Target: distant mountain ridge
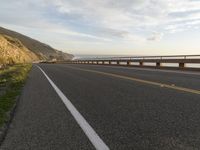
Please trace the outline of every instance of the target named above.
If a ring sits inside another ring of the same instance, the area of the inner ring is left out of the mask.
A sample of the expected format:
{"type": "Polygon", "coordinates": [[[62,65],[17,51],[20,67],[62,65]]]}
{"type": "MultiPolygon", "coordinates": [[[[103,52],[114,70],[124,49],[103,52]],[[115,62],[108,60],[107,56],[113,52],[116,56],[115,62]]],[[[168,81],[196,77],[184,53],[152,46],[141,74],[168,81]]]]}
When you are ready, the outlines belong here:
{"type": "MultiPolygon", "coordinates": [[[[21,44],[29,50],[36,55],[38,60],[50,60],[54,59],[61,60],[69,60],[73,58],[74,56],[71,54],[65,53],[61,51],[59,51],[46,44],[43,43],[29,37],[14,31],[9,30],[2,27],[0,27],[0,35],[1,35],[5,38],[4,36],[6,35],[6,36],[16,39],[21,42],[21,44]]],[[[1,39],[3,39],[2,37],[1,39]]],[[[5,49],[4,50],[5,52],[5,49]]]]}

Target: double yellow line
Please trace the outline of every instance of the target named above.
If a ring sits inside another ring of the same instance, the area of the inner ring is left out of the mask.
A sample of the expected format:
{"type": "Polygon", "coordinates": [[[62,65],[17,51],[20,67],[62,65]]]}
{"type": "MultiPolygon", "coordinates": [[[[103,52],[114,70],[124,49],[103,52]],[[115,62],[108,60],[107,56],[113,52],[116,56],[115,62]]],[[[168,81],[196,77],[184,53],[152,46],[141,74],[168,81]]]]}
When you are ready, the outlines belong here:
{"type": "Polygon", "coordinates": [[[66,66],[69,68],[83,71],[88,72],[96,73],[99,74],[107,76],[115,77],[117,78],[129,80],[138,82],[148,84],[157,86],[162,87],[163,87],[176,90],[189,93],[196,94],[200,95],[200,91],[198,90],[191,89],[177,86],[173,85],[166,84],[152,81],[145,80],[132,77],[125,76],[111,73],[103,72],[94,70],[86,69],[76,67],[66,66]]]}

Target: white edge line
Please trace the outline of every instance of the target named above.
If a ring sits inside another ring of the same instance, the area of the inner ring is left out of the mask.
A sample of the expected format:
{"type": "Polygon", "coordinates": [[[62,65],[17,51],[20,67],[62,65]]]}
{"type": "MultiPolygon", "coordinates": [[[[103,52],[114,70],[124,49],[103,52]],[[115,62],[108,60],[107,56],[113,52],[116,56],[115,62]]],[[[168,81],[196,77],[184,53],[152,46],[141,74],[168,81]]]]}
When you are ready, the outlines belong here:
{"type": "Polygon", "coordinates": [[[94,130],[84,118],[73,105],[70,101],[62,92],[54,83],[40,67],[36,65],[41,71],[47,79],[56,92],[63,102],[72,115],[75,119],[76,121],[82,129],[93,145],[97,150],[109,150],[109,148],[98,135],[94,130]]]}

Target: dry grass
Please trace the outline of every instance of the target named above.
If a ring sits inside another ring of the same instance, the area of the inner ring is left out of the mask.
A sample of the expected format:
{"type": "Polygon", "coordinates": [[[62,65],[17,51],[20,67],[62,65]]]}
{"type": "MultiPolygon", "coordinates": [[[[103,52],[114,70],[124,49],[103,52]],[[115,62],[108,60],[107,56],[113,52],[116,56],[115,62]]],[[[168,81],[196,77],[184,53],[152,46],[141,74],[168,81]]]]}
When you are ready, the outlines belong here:
{"type": "Polygon", "coordinates": [[[19,65],[16,65],[5,68],[7,69],[0,70],[0,126],[5,122],[8,120],[7,112],[12,108],[16,101],[16,97],[19,95],[20,95],[21,90],[27,77],[27,75],[29,71],[31,68],[31,64],[23,64],[19,65]]]}

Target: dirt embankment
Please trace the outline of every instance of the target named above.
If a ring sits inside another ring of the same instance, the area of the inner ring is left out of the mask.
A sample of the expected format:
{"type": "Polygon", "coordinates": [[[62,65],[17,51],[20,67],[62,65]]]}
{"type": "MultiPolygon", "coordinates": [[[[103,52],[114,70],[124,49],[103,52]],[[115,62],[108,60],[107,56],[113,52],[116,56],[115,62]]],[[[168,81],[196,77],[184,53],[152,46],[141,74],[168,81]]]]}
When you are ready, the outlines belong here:
{"type": "Polygon", "coordinates": [[[26,48],[18,39],[14,38],[11,37],[6,35],[0,34],[0,64],[8,64],[23,63],[27,63],[32,62],[39,59],[38,56],[26,48]]]}

